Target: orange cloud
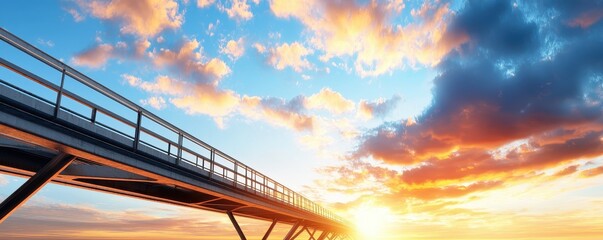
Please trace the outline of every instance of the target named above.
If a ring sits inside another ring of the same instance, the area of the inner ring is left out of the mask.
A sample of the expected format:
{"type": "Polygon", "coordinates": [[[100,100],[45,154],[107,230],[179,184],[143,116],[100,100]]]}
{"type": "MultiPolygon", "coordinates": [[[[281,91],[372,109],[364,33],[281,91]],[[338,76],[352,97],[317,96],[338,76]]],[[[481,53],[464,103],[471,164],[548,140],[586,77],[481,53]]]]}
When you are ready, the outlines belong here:
{"type": "Polygon", "coordinates": [[[603,9],[594,9],[585,12],[575,18],[570,20],[568,23],[569,26],[576,27],[587,28],[589,27],[603,18],[603,9]]]}
{"type": "Polygon", "coordinates": [[[324,109],[330,111],[330,112],[339,114],[353,110],[355,104],[350,100],[346,99],[339,93],[334,91],[329,88],[322,88],[321,91],[307,98],[305,102],[306,107],[310,109],[324,109]]]}
{"type": "Polygon", "coordinates": [[[141,0],[137,1],[119,0],[113,0],[109,1],[76,1],[80,6],[91,13],[92,15],[101,19],[112,20],[117,20],[121,22],[122,28],[119,30],[123,33],[134,34],[144,37],[153,37],[165,29],[176,29],[180,27],[184,21],[184,15],[178,11],[178,3],[172,0],[141,0]]]}
{"type": "Polygon", "coordinates": [[[238,40],[229,40],[226,45],[221,47],[220,51],[223,53],[228,55],[231,59],[235,60],[239,58],[243,55],[245,51],[244,42],[243,38],[239,38],[238,40]]]}
{"type": "MultiPolygon", "coordinates": [[[[237,239],[238,235],[225,214],[163,204],[156,204],[143,201],[130,199],[129,201],[151,207],[154,213],[149,214],[149,208],[135,207],[121,211],[74,204],[60,204],[49,202],[35,202],[25,205],[17,211],[0,226],[3,238],[14,239],[133,239],[200,239],[228,239],[237,239]],[[35,229],[35,231],[24,231],[24,229],[35,229]],[[161,214],[170,212],[166,215],[161,214]]],[[[271,222],[236,216],[237,220],[244,230],[247,237],[254,239],[260,239],[271,222]]],[[[272,236],[285,236],[291,225],[277,224],[272,236]]]]}
{"type": "Polygon", "coordinates": [[[214,2],[215,4],[215,0],[197,0],[197,6],[200,8],[204,8],[209,6],[213,4],[214,2]]]}
{"type": "Polygon", "coordinates": [[[116,43],[115,46],[105,43],[100,43],[74,56],[72,60],[74,64],[81,66],[85,66],[93,68],[99,68],[105,65],[111,58],[126,59],[139,59],[143,58],[147,50],[151,44],[148,40],[139,40],[132,43],[128,43],[121,41],[116,43]]]}
{"type": "Polygon", "coordinates": [[[199,48],[200,44],[196,39],[191,40],[186,40],[176,49],[162,49],[157,53],[151,54],[151,58],[156,66],[165,66],[177,70],[191,80],[202,83],[217,85],[222,78],[231,72],[230,68],[221,60],[216,58],[213,58],[208,61],[204,61],[204,58],[199,48]]]}
{"type": "MultiPolygon", "coordinates": [[[[189,114],[203,114],[213,117],[219,124],[222,120],[220,119],[233,112],[239,104],[239,96],[231,90],[221,90],[212,85],[201,83],[193,83],[176,80],[166,76],[158,76],[154,82],[144,81],[134,76],[125,74],[121,76],[126,82],[132,86],[137,87],[151,93],[167,95],[171,97],[169,100],[173,105],[184,110],[189,114]]],[[[153,107],[153,103],[148,100],[144,100],[153,107]]],[[[161,104],[161,100],[157,99],[156,103],[161,104]]]]}
{"type": "MultiPolygon", "coordinates": [[[[312,53],[312,50],[308,49],[298,42],[295,42],[291,44],[285,43],[279,46],[270,49],[270,54],[268,60],[269,63],[279,70],[282,70],[288,67],[292,68],[295,72],[300,72],[305,69],[310,69],[312,66],[310,62],[304,57],[312,53]]],[[[256,49],[261,50],[262,48],[258,46],[256,49]]]]}
{"type": "Polygon", "coordinates": [[[600,167],[593,168],[586,170],[582,171],[580,174],[584,177],[594,177],[603,174],[603,166],[598,166],[600,167]]]}
{"type": "Polygon", "coordinates": [[[153,96],[147,99],[143,99],[139,102],[141,102],[141,104],[150,106],[155,109],[160,110],[165,108],[166,106],[166,102],[164,98],[163,97],[153,96]]]}
{"type": "MultiPolygon", "coordinates": [[[[189,114],[203,114],[217,118],[226,116],[232,112],[239,104],[239,97],[235,92],[228,90],[221,90],[205,84],[196,84],[190,94],[183,96],[170,99],[170,102],[174,104],[177,107],[185,110],[189,114]]],[[[221,119],[216,119],[217,121],[221,121],[221,119]]]]}
{"type": "Polygon", "coordinates": [[[314,47],[324,52],[321,58],[324,62],[334,57],[356,56],[355,67],[357,72],[362,76],[377,76],[409,64],[419,63],[432,66],[438,63],[442,57],[451,50],[467,40],[466,38],[444,39],[448,24],[447,20],[451,13],[447,4],[431,4],[427,1],[421,9],[422,14],[417,14],[415,23],[402,26],[393,23],[391,16],[400,12],[404,4],[398,1],[393,1],[386,4],[380,4],[374,1],[365,5],[359,5],[354,2],[326,1],[299,1],[295,3],[284,0],[276,0],[271,2],[271,10],[277,17],[298,19],[312,34],[310,41],[314,47]]]}
{"type": "Polygon", "coordinates": [[[247,20],[252,19],[253,15],[250,10],[250,6],[248,5],[247,0],[235,0],[231,1],[231,6],[228,8],[222,5],[218,6],[220,10],[226,12],[229,17],[234,19],[241,20],[247,20]]]}
{"type": "Polygon", "coordinates": [[[73,63],[80,66],[85,66],[93,68],[98,68],[103,66],[113,55],[113,46],[106,44],[100,44],[100,45],[84,51],[73,58],[73,63]]]}

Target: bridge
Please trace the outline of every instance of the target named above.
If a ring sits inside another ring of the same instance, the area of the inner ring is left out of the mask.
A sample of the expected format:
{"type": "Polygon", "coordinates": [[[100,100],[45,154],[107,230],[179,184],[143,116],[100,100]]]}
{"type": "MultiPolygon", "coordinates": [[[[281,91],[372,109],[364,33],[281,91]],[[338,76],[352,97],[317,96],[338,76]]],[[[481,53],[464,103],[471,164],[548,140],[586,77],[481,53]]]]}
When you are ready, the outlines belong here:
{"type": "Polygon", "coordinates": [[[0,223],[46,184],[51,182],[98,191],[223,213],[227,214],[240,239],[248,239],[237,222],[236,217],[248,217],[272,222],[262,238],[267,240],[277,222],[292,225],[283,239],[294,239],[306,231],[311,239],[344,239],[353,238],[353,227],[349,222],[272,179],[157,116],[78,71],[5,30],[0,27],[0,39],[6,43],[8,50],[0,52],[0,74],[0,172],[30,178],[0,204],[0,223]],[[16,60],[7,60],[9,49],[20,54],[16,60]]]}

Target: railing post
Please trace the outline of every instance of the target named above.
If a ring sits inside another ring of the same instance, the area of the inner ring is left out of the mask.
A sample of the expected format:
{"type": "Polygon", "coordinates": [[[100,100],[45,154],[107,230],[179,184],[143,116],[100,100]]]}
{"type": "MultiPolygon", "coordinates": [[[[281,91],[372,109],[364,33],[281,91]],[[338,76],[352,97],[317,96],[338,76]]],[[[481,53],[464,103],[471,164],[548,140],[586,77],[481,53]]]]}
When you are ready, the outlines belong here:
{"type": "Polygon", "coordinates": [[[179,133],[178,146],[178,150],[176,162],[176,165],[180,165],[180,163],[182,156],[183,139],[183,135],[180,131],[179,133]]]}
{"type": "Polygon", "coordinates": [[[236,162],[234,162],[234,187],[237,188],[238,184],[237,180],[238,176],[238,163],[236,162]]]}
{"type": "Polygon", "coordinates": [[[168,156],[169,157],[171,153],[171,142],[172,141],[168,142],[167,154],[168,156]]]}
{"type": "Polygon", "coordinates": [[[60,109],[62,94],[64,86],[65,73],[65,69],[63,68],[62,72],[61,81],[59,89],[57,93],[57,96],[55,104],[54,115],[55,119],[57,117],[60,109]]]}
{"type": "Polygon", "coordinates": [[[214,172],[215,153],[215,149],[213,148],[211,148],[210,151],[210,167],[209,178],[211,178],[211,177],[214,172]]]}
{"type": "Polygon", "coordinates": [[[138,148],[140,136],[140,131],[142,115],[142,111],[140,110],[138,110],[137,115],[137,120],[135,132],[134,141],[134,146],[133,146],[136,151],[138,148]]]}
{"type": "Polygon", "coordinates": [[[91,115],[91,119],[90,119],[92,123],[95,123],[96,121],[97,110],[98,109],[94,108],[93,107],[91,115]]]}

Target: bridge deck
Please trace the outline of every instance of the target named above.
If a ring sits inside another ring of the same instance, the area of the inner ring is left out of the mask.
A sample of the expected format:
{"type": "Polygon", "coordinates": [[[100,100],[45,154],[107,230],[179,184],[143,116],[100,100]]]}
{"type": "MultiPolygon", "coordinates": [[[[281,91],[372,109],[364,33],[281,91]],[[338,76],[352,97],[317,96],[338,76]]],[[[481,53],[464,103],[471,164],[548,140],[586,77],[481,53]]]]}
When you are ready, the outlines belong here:
{"type": "Polygon", "coordinates": [[[283,222],[331,232],[350,232],[350,226],[345,220],[279,183],[169,123],[4,30],[0,28],[0,38],[8,44],[58,71],[61,77],[60,84],[56,84],[0,56],[0,65],[11,71],[56,94],[56,99],[50,100],[25,89],[15,81],[0,75],[0,136],[0,171],[23,176],[32,176],[61,152],[75,156],[76,160],[51,180],[63,184],[185,206],[267,220],[283,222]],[[131,114],[127,114],[105,107],[106,102],[94,102],[65,87],[65,81],[75,81],[112,101],[131,114]],[[67,100],[79,104],[79,108],[69,107],[60,102],[67,100]]]}

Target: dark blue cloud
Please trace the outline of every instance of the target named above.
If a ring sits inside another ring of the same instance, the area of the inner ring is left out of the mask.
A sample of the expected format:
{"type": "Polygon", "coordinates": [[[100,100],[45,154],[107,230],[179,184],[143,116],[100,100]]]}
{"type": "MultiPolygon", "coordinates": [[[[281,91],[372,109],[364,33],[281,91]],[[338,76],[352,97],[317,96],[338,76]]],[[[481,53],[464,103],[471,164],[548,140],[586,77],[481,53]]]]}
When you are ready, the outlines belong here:
{"type": "Polygon", "coordinates": [[[535,2],[524,9],[512,6],[509,1],[468,1],[453,20],[450,36],[457,34],[466,34],[470,40],[448,55],[438,66],[439,75],[434,79],[433,102],[417,120],[417,124],[408,126],[402,123],[388,123],[366,134],[359,145],[357,155],[364,156],[368,155],[393,163],[405,163],[416,162],[436,154],[447,152],[457,147],[478,147],[486,149],[493,148],[512,141],[529,137],[560,129],[593,128],[603,130],[603,30],[594,25],[587,30],[575,33],[578,37],[556,30],[568,27],[567,20],[599,6],[601,1],[578,1],[576,6],[564,8],[567,3],[554,1],[535,2]],[[559,18],[549,18],[550,11],[555,11],[559,18]]]}

